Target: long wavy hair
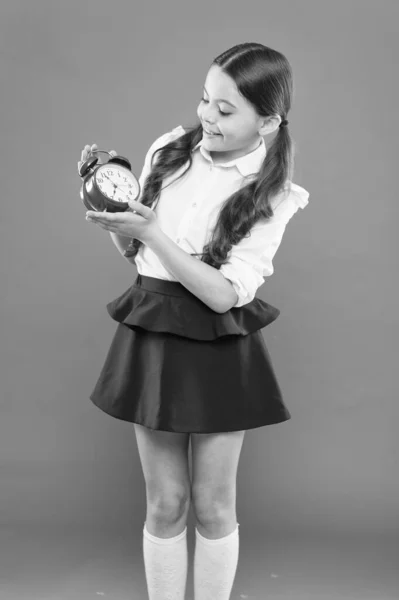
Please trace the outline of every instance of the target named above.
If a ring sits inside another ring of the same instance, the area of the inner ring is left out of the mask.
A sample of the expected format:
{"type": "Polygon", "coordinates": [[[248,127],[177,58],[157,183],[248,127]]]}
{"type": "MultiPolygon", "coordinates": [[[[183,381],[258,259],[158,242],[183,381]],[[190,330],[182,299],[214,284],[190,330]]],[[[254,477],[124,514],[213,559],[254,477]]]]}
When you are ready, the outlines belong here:
{"type": "MultiPolygon", "coordinates": [[[[253,225],[260,219],[269,219],[274,215],[270,200],[283,190],[293,173],[294,147],[288,128],[284,126],[279,128],[277,133],[267,150],[265,158],[256,176],[251,176],[252,181],[244,185],[228,197],[223,204],[209,241],[204,245],[202,253],[191,253],[191,255],[201,256],[201,260],[217,269],[228,260],[228,255],[233,245],[238,244],[243,237],[248,236],[253,225]]],[[[214,59],[210,66],[217,65],[233,79],[239,91],[252,105],[260,117],[280,115],[282,119],[286,118],[291,106],[293,91],[293,81],[291,67],[284,55],[259,43],[242,43],[227,50],[214,59]]],[[[157,149],[152,155],[151,170],[144,183],[141,203],[147,206],[158,203],[164,178],[171,175],[188,162],[188,168],[176,179],[171,181],[168,185],[184,176],[192,164],[192,150],[202,138],[202,124],[190,128],[184,127],[186,132],[176,139],[157,149]],[[154,157],[159,153],[156,163],[153,167],[154,157]]],[[[125,257],[134,258],[143,242],[133,237],[125,257]]]]}

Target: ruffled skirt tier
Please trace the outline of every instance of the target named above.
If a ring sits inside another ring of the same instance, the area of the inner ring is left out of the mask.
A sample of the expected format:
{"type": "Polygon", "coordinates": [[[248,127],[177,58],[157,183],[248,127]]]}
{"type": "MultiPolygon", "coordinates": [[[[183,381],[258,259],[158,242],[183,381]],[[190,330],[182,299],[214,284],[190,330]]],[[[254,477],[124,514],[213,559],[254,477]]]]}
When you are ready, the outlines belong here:
{"type": "Polygon", "coordinates": [[[291,416],[283,401],[282,394],[261,330],[277,319],[280,313],[278,309],[258,298],[241,307],[233,308],[222,314],[213,311],[179,282],[160,279],[139,274],[131,287],[107,305],[108,313],[118,324],[98,380],[90,398],[97,407],[113,417],[142,425],[151,429],[175,432],[210,433],[245,430],[288,420],[291,416]]]}

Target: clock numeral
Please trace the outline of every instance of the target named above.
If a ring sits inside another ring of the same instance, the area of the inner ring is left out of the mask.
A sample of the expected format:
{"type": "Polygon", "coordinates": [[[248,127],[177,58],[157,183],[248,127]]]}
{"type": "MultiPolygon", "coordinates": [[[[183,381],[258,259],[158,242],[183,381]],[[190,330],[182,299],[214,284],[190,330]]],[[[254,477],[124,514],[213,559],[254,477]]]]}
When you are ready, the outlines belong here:
{"type": "Polygon", "coordinates": [[[97,181],[100,185],[101,184],[103,183],[103,179],[98,178],[97,181]]]}

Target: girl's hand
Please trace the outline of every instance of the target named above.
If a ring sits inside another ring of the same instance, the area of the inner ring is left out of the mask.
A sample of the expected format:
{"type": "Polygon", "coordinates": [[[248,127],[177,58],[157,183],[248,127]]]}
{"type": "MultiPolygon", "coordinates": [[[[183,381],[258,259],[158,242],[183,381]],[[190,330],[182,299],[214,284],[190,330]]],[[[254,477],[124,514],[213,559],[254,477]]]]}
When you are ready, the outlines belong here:
{"type": "Polygon", "coordinates": [[[105,211],[101,212],[91,211],[86,211],[86,219],[90,222],[95,223],[104,229],[122,236],[136,238],[145,243],[159,230],[159,227],[156,215],[152,209],[137,201],[129,200],[128,202],[131,209],[124,212],[109,213],[105,211]]]}
{"type": "MultiPolygon", "coordinates": [[[[97,144],[92,144],[91,146],[86,144],[81,153],[81,160],[77,162],[78,170],[79,172],[80,168],[85,161],[91,156],[95,156],[98,149],[98,148],[97,144]]],[[[114,150],[111,150],[110,153],[113,157],[114,156],[118,153],[114,150]]]]}
{"type": "MultiPolygon", "coordinates": [[[[136,238],[144,242],[159,229],[156,216],[152,209],[143,205],[139,202],[128,199],[130,209],[125,212],[110,213],[105,211],[86,211],[86,220],[96,224],[106,230],[122,236],[136,238]]],[[[84,161],[93,155],[95,156],[98,149],[97,144],[91,144],[84,147],[81,153],[81,159],[78,163],[78,170],[84,161]]],[[[109,152],[114,156],[117,154],[115,150],[109,152]]]]}

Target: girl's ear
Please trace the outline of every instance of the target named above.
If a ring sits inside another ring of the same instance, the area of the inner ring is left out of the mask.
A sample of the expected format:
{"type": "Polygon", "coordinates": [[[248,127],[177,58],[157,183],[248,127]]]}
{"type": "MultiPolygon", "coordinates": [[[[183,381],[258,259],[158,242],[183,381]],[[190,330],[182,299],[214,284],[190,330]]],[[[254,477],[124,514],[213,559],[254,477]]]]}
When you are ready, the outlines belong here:
{"type": "Polygon", "coordinates": [[[258,131],[261,136],[263,137],[275,131],[279,126],[282,119],[277,115],[263,118],[261,121],[261,125],[258,131]]]}

